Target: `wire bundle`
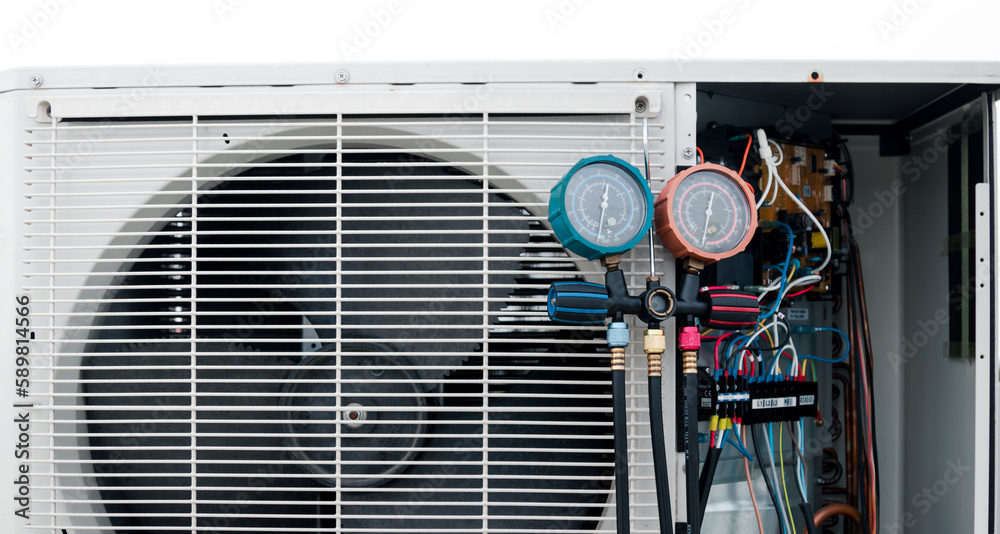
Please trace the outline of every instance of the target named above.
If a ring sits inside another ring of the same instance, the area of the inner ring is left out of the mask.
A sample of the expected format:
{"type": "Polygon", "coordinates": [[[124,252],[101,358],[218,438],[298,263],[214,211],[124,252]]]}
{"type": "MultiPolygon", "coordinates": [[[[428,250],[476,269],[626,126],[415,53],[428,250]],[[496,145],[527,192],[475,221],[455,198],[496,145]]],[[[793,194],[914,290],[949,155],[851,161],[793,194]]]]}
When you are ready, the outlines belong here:
{"type": "MultiPolygon", "coordinates": [[[[792,257],[795,235],[790,225],[771,221],[771,227],[788,234],[789,247],[782,263],[763,267],[778,274],[770,284],[760,288],[758,301],[772,296],[774,301],[765,305],[756,329],[749,331],[702,338],[714,341],[715,376],[781,376],[790,378],[807,375],[810,360],[846,367],[850,375],[847,379],[860,386],[851,389],[859,414],[857,435],[861,437],[860,455],[864,467],[858,481],[864,501],[851,507],[850,490],[848,504],[836,509],[854,518],[856,513],[867,522],[867,531],[873,534],[877,531],[878,475],[872,389],[872,355],[860,253],[851,233],[846,204],[853,195],[853,175],[839,165],[834,165],[842,180],[838,188],[838,205],[848,226],[844,231],[849,249],[848,332],[833,327],[790,325],[781,310],[783,304],[810,291],[822,278],[821,272],[829,265],[833,252],[829,236],[818,220],[787,187],[776,169],[784,157],[780,146],[757,130],[758,146],[766,177],[758,207],[775,200],[780,189],[813,221],[825,244],[825,256],[814,269],[805,268],[792,257]],[[833,358],[798,353],[792,334],[832,334],[839,339],[833,358]],[[772,157],[771,144],[778,151],[778,158],[772,157]]],[[[805,429],[801,419],[796,422],[757,424],[749,429],[750,441],[784,534],[798,532],[793,505],[794,494],[788,491],[789,481],[797,489],[800,513],[809,534],[817,531],[812,506],[808,498],[809,488],[805,457],[801,448],[805,429]],[[792,471],[788,473],[782,456],[787,434],[793,450],[792,471]]],[[[709,450],[701,475],[701,511],[707,503],[716,466],[726,443],[732,443],[744,456],[746,474],[760,533],[764,531],[751,480],[750,463],[755,460],[741,443],[747,432],[737,419],[730,420],[713,417],[710,427],[709,450]]],[[[832,513],[830,507],[823,507],[815,516],[827,517],[832,513]]],[[[848,440],[856,434],[847,432],[848,440]]]]}

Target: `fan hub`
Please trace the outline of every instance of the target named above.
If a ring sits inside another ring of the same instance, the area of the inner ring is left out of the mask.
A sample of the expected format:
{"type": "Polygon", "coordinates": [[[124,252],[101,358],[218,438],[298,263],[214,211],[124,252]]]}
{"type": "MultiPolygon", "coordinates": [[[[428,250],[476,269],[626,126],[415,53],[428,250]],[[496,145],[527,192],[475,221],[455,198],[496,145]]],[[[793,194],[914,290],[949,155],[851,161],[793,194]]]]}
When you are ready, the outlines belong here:
{"type": "Polygon", "coordinates": [[[346,349],[344,354],[320,353],[305,359],[288,379],[283,404],[290,409],[284,427],[287,445],[296,459],[305,460],[302,469],[320,476],[318,481],[336,487],[338,474],[340,487],[361,487],[381,485],[391,480],[391,476],[404,470],[417,453],[425,434],[426,404],[423,384],[404,363],[403,356],[363,347],[346,349]]]}

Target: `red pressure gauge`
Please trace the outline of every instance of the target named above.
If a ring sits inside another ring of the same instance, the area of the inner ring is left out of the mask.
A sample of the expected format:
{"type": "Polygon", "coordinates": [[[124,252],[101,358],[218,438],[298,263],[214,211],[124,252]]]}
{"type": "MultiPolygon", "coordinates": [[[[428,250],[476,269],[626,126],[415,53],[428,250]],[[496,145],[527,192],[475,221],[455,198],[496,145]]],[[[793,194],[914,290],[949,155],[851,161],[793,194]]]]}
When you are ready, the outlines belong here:
{"type": "Polygon", "coordinates": [[[654,227],[663,244],[678,258],[692,257],[708,264],[734,255],[744,250],[752,238],[757,225],[757,213],[753,188],[733,171],[720,165],[705,163],[691,167],[669,180],[654,203],[654,227]]]}

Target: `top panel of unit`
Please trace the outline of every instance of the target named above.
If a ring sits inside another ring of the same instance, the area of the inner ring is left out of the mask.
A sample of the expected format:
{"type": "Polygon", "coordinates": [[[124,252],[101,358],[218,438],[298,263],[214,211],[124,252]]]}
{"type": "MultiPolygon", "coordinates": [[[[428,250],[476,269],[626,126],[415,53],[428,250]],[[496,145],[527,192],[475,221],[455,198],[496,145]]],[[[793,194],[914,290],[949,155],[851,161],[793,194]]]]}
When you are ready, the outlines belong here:
{"type": "Polygon", "coordinates": [[[775,83],[947,83],[996,83],[1000,67],[998,62],[889,61],[749,60],[699,60],[688,63],[667,59],[647,60],[618,60],[592,61],[420,62],[381,63],[371,62],[340,62],[309,64],[221,64],[213,65],[154,63],[120,66],[25,67],[0,71],[0,92],[20,89],[158,87],[336,85],[374,84],[497,83],[581,83],[630,82],[638,84],[660,82],[775,83]]]}

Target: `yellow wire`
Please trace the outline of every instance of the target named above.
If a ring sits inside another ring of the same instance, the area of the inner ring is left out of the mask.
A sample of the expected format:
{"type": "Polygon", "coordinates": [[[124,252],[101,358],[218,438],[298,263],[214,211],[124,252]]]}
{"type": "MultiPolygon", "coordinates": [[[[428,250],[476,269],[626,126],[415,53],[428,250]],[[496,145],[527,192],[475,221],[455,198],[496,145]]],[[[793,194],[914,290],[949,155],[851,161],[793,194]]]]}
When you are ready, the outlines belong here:
{"type": "Polygon", "coordinates": [[[784,491],[785,501],[789,516],[793,533],[798,531],[795,527],[793,514],[790,506],[790,502],[785,481],[785,473],[784,464],[782,456],[783,444],[783,421],[779,428],[779,446],[778,457],[781,464],[781,470],[782,486],[784,491]]]}
{"type": "Polygon", "coordinates": [[[765,321],[759,321],[757,325],[757,329],[761,330],[762,334],[767,337],[768,341],[770,342],[772,347],[774,346],[773,338],[771,336],[768,329],[764,329],[765,321]]]}
{"type": "Polygon", "coordinates": [[[709,329],[702,332],[701,331],[701,335],[703,335],[703,336],[715,331],[715,329],[709,329]]]}

